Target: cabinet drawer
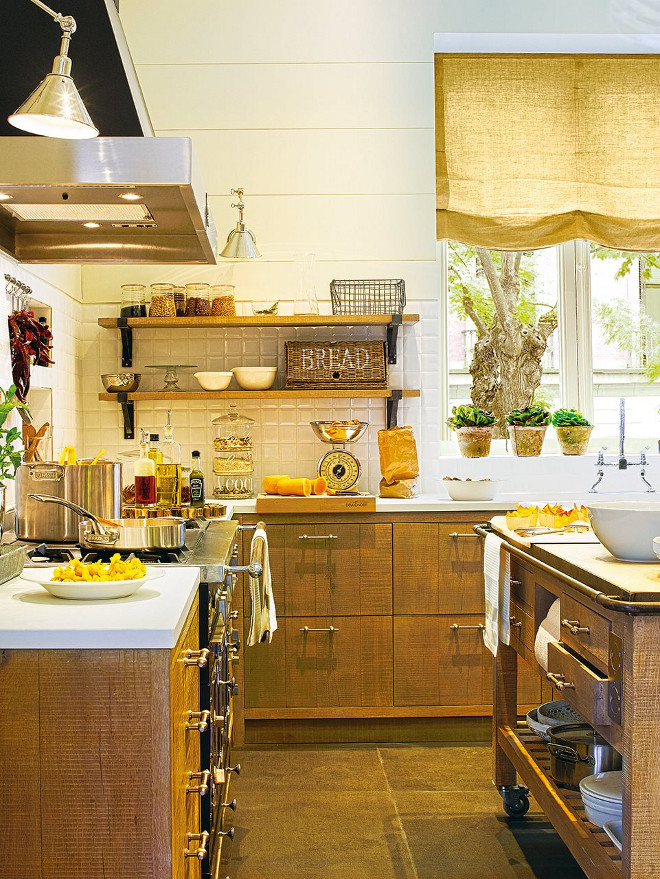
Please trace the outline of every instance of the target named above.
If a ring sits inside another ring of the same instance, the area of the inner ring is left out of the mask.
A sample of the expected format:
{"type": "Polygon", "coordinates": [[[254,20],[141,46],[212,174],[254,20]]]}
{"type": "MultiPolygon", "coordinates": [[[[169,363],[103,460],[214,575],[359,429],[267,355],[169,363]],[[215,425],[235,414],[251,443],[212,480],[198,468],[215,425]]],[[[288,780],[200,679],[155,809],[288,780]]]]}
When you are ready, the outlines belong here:
{"type": "Polygon", "coordinates": [[[608,679],[585,665],[558,642],[551,642],[548,646],[548,680],[559,690],[560,696],[571,704],[592,724],[606,726],[610,724],[607,708],[608,679]]]}
{"type": "Polygon", "coordinates": [[[514,649],[527,655],[534,655],[534,623],[528,606],[524,604],[517,598],[512,595],[511,599],[510,610],[511,619],[510,628],[510,644],[514,649]],[[526,650],[519,650],[521,644],[526,650]]]}
{"type": "Polygon", "coordinates": [[[573,651],[603,671],[608,669],[608,658],[610,621],[606,618],[567,595],[561,594],[561,638],[573,651]]]}
{"type": "Polygon", "coordinates": [[[394,612],[398,614],[462,614],[483,613],[484,603],[482,541],[472,531],[472,523],[415,523],[411,524],[395,524],[393,532],[394,612]]]}

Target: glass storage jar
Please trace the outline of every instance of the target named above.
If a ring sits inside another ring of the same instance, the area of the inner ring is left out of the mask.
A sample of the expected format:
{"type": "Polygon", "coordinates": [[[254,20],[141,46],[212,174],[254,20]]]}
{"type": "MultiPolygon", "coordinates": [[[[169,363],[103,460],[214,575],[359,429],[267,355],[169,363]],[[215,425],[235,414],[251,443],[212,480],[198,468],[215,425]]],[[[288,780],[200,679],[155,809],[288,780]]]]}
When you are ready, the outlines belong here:
{"type": "Polygon", "coordinates": [[[239,413],[236,404],[232,403],[227,414],[212,420],[215,430],[213,467],[214,487],[214,497],[221,498],[252,497],[254,484],[253,479],[254,468],[252,431],[255,420],[239,413]]]}
{"type": "Polygon", "coordinates": [[[236,316],[236,310],[233,285],[211,285],[211,314],[214,316],[223,317],[236,316]]]}
{"type": "Polygon", "coordinates": [[[186,284],[186,316],[192,317],[199,316],[209,316],[211,312],[209,293],[209,285],[205,283],[199,283],[195,284],[186,284]]]}
{"type": "Polygon", "coordinates": [[[120,317],[124,318],[137,317],[145,317],[147,313],[146,306],[145,285],[135,284],[127,284],[121,286],[121,294],[120,317]]]}
{"type": "Polygon", "coordinates": [[[186,296],[185,287],[181,286],[173,286],[173,294],[175,302],[176,316],[180,317],[186,315],[186,296]]]}
{"type": "Polygon", "coordinates": [[[212,423],[215,428],[214,448],[216,452],[229,452],[248,451],[252,454],[253,441],[252,430],[255,420],[239,413],[236,403],[231,403],[227,414],[213,419],[212,423]]]}
{"type": "Polygon", "coordinates": [[[191,466],[182,466],[181,471],[181,501],[182,505],[189,505],[191,502],[190,482],[191,466]]]}
{"type": "Polygon", "coordinates": [[[232,474],[218,475],[214,474],[214,489],[213,494],[214,498],[250,498],[254,496],[254,480],[252,475],[242,475],[232,474]]]}
{"type": "Polygon", "coordinates": [[[172,317],[176,315],[176,308],[172,284],[160,283],[150,285],[150,291],[151,297],[149,311],[149,317],[172,317]]]}

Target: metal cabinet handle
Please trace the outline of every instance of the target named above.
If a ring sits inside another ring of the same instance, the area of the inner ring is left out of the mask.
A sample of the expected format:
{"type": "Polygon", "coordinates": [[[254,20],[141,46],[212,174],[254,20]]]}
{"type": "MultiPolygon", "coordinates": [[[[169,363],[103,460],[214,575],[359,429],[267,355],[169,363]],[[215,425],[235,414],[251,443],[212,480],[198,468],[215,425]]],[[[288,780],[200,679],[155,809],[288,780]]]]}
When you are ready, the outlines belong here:
{"type": "Polygon", "coordinates": [[[449,626],[450,630],[457,632],[460,630],[477,630],[481,631],[485,630],[485,624],[471,625],[461,625],[454,623],[449,626]]]}
{"type": "Polygon", "coordinates": [[[510,620],[510,627],[514,627],[521,628],[523,625],[522,621],[516,621],[515,617],[511,615],[510,620]]]}
{"type": "Polygon", "coordinates": [[[546,676],[547,680],[551,682],[557,690],[571,689],[575,690],[575,683],[566,681],[564,675],[560,673],[552,673],[548,672],[546,676]]]}
{"type": "Polygon", "coordinates": [[[332,540],[339,539],[337,535],[332,534],[322,535],[311,535],[303,534],[298,536],[298,539],[303,540],[332,540]]]}
{"type": "Polygon", "coordinates": [[[238,610],[234,610],[229,613],[228,618],[230,620],[237,620],[239,616],[239,612],[238,610]]]}
{"type": "Polygon", "coordinates": [[[227,837],[231,840],[233,840],[235,832],[233,825],[228,831],[219,831],[217,832],[217,836],[222,837],[227,837]]]}
{"type": "Polygon", "coordinates": [[[194,772],[192,771],[188,772],[190,784],[187,785],[186,790],[186,794],[195,793],[203,796],[207,794],[209,789],[210,770],[204,770],[200,772],[194,772]],[[195,785],[192,784],[193,780],[198,780],[199,784],[195,785]]]}
{"type": "Polygon", "coordinates": [[[214,711],[211,717],[211,722],[214,726],[225,725],[226,716],[218,714],[214,711]]]}
{"type": "Polygon", "coordinates": [[[568,629],[573,635],[583,634],[590,635],[590,628],[585,626],[581,626],[579,620],[573,620],[561,619],[561,626],[568,629]]]}
{"type": "Polygon", "coordinates": [[[206,667],[208,663],[208,658],[210,654],[210,650],[207,647],[199,650],[188,649],[185,652],[183,661],[185,666],[196,666],[200,668],[206,667]]]}
{"type": "Polygon", "coordinates": [[[480,536],[474,533],[465,533],[451,532],[449,535],[450,538],[455,539],[460,538],[481,539],[480,536]]]}
{"type": "Polygon", "coordinates": [[[186,849],[184,849],[184,858],[194,857],[202,861],[207,857],[210,835],[208,831],[204,831],[200,833],[188,833],[187,836],[188,844],[186,849]],[[199,842],[199,846],[195,849],[191,849],[190,844],[194,841],[199,842]]]}
{"type": "Polygon", "coordinates": [[[231,767],[227,766],[226,768],[226,772],[229,773],[233,772],[237,775],[240,775],[241,767],[240,763],[235,766],[236,767],[231,767]]]}
{"type": "Polygon", "coordinates": [[[522,585],[520,580],[514,579],[510,579],[509,583],[510,587],[514,587],[521,586],[522,585]]]}
{"type": "Polygon", "coordinates": [[[206,710],[202,711],[194,711],[190,710],[188,713],[188,721],[186,725],[186,730],[195,730],[201,733],[205,732],[207,730],[210,718],[210,711],[206,710]]]}
{"type": "Polygon", "coordinates": [[[228,802],[222,802],[219,807],[227,808],[231,809],[234,813],[236,811],[237,805],[237,801],[235,797],[231,802],[227,803],[228,802]]]}
{"type": "Polygon", "coordinates": [[[299,631],[305,634],[312,632],[325,632],[330,634],[334,634],[340,630],[336,627],[332,626],[325,628],[311,628],[307,626],[303,626],[299,631]]]}

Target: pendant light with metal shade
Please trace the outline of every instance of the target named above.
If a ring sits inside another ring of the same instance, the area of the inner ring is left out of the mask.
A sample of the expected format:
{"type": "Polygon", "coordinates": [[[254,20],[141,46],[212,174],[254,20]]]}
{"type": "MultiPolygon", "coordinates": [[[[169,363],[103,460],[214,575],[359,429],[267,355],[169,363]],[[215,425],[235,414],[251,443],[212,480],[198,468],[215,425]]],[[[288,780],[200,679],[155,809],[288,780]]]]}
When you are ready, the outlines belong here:
{"type": "Polygon", "coordinates": [[[232,208],[237,208],[239,212],[239,218],[235,229],[230,232],[225,245],[219,256],[226,259],[240,260],[259,258],[261,254],[257,247],[255,236],[245,225],[243,219],[244,204],[242,198],[245,191],[241,188],[231,190],[231,195],[238,195],[239,202],[231,204],[232,208]]]}
{"type": "Polygon", "coordinates": [[[15,127],[27,132],[45,136],[72,139],[84,139],[98,136],[99,132],[86,109],[70,74],[71,62],[68,53],[71,37],[76,30],[76,21],[70,16],[64,16],[51,9],[39,0],[30,0],[47,13],[62,27],[60,52],[54,59],[52,71],[47,75],[22,105],[8,118],[8,122],[15,127]]]}

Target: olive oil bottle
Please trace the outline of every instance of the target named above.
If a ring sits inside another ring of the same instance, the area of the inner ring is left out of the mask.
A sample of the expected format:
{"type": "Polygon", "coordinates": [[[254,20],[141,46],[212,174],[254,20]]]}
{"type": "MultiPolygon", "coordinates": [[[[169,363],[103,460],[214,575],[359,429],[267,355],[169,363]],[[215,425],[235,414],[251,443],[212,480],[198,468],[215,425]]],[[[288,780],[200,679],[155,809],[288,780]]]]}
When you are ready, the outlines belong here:
{"type": "Polygon", "coordinates": [[[156,464],[156,485],[157,503],[162,506],[171,507],[181,506],[181,445],[173,439],[173,429],[171,423],[171,410],[168,410],[167,421],[165,428],[165,438],[160,444],[160,450],[162,457],[161,463],[156,464]]]}

